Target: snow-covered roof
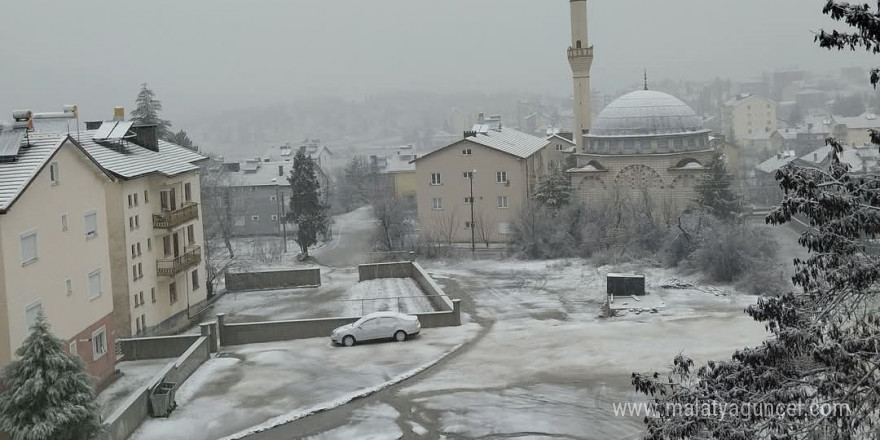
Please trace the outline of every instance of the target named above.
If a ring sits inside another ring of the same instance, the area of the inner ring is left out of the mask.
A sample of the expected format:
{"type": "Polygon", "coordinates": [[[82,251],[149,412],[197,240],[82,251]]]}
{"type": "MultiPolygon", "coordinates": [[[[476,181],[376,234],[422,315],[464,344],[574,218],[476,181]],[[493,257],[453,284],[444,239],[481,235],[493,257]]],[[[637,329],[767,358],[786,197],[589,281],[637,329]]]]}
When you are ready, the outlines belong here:
{"type": "Polygon", "coordinates": [[[546,139],[548,142],[554,139],[558,139],[563,141],[571,145],[577,145],[573,141],[573,140],[561,135],[560,133],[554,133],[549,136],[546,139]]]}
{"type": "MultiPolygon", "coordinates": [[[[462,141],[470,141],[523,159],[530,157],[541,150],[549,144],[546,139],[527,134],[508,127],[502,127],[497,130],[487,128],[484,130],[482,126],[475,126],[476,135],[467,137],[462,141]]],[[[415,159],[413,162],[423,159],[452,146],[458,143],[457,142],[415,159]]]]}
{"type": "Polygon", "coordinates": [[[183,147],[162,140],[158,141],[158,151],[154,151],[130,142],[123,142],[118,146],[109,146],[100,144],[91,138],[96,131],[92,131],[82,131],[78,136],[74,135],[74,139],[79,138],[79,144],[104,168],[116,175],[128,179],[132,179],[155,173],[170,177],[184,173],[199,170],[197,163],[208,158],[183,147]]]}
{"type": "Polygon", "coordinates": [[[756,166],[756,168],[766,173],[771,173],[781,168],[796,159],[797,157],[793,150],[789,150],[776,155],[756,166]]]}
{"type": "Polygon", "coordinates": [[[834,116],[835,123],[846,125],[848,129],[876,129],[880,128],[880,117],[879,119],[875,113],[865,113],[861,115],[853,117],[834,116]]]}
{"type": "Polygon", "coordinates": [[[798,159],[805,163],[813,165],[818,165],[825,161],[831,153],[833,147],[826,145],[803,156],[798,159]]]}
{"type": "Polygon", "coordinates": [[[228,172],[230,178],[222,183],[227,186],[238,187],[272,186],[283,185],[288,185],[287,177],[293,168],[293,161],[274,161],[272,162],[263,162],[255,163],[252,169],[247,170],[242,166],[238,172],[232,171],[228,172]],[[279,174],[279,167],[282,169],[279,174]]]}

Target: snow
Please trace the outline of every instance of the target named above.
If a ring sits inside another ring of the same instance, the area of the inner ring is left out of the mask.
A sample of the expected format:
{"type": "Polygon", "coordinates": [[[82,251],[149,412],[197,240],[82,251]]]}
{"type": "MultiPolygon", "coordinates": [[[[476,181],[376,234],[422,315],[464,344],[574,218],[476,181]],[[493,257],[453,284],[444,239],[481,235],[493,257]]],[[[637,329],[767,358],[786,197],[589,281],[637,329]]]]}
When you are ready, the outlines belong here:
{"type": "Polygon", "coordinates": [[[385,404],[378,404],[359,409],[353,412],[352,420],[347,424],[314,436],[306,437],[307,440],[337,440],[348,439],[371,440],[395,440],[401,438],[404,432],[393,422],[400,415],[392,406],[385,404]]]}
{"type": "Polygon", "coordinates": [[[206,362],[178,391],[179,408],[167,419],[151,419],[144,423],[133,436],[131,440],[161,438],[186,438],[190,440],[204,440],[222,438],[235,439],[347,403],[352,400],[375,392],[421,372],[456,350],[466,341],[474,337],[479,326],[472,324],[467,326],[424,330],[420,336],[403,343],[377,343],[345,348],[332,346],[327,338],[322,338],[228,347],[217,357],[206,362]]]}
{"type": "Polygon", "coordinates": [[[125,400],[134,392],[145,386],[150,385],[149,381],[154,378],[156,374],[171,362],[175,362],[177,359],[160,359],[156,360],[131,361],[121,362],[116,365],[116,369],[120,371],[121,376],[98,394],[97,399],[102,414],[105,419],[111,415],[117,410],[119,405],[125,400]]]}
{"type": "Polygon", "coordinates": [[[346,309],[348,313],[343,316],[360,316],[379,311],[394,311],[412,314],[434,312],[435,310],[428,298],[413,278],[388,278],[360,282],[347,292],[347,297],[352,300],[346,302],[346,309]]]}
{"type": "Polygon", "coordinates": [[[411,421],[409,422],[411,429],[411,431],[415,434],[421,437],[425,437],[429,432],[426,428],[415,422],[411,421]]]}

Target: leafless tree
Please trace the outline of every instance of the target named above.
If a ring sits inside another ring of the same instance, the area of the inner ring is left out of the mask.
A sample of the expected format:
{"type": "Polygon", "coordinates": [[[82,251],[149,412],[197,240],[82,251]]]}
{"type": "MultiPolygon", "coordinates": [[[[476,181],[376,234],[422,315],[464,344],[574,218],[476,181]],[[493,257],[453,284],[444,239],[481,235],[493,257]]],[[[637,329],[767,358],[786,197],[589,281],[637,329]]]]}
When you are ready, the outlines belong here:
{"type": "Polygon", "coordinates": [[[209,294],[213,295],[218,281],[223,274],[235,264],[236,256],[232,241],[235,218],[240,215],[244,215],[234,201],[232,174],[224,171],[220,159],[210,156],[207,162],[201,167],[200,174],[201,206],[204,241],[204,253],[207,270],[207,286],[209,294]]]}
{"type": "Polygon", "coordinates": [[[496,226],[494,222],[487,220],[484,210],[482,207],[476,211],[474,226],[481,242],[482,242],[489,248],[492,237],[496,231],[496,226]]]}
{"type": "Polygon", "coordinates": [[[411,232],[413,224],[413,218],[406,206],[406,202],[389,194],[372,201],[373,215],[377,221],[376,226],[376,237],[377,243],[387,251],[392,251],[402,248],[405,237],[411,232]]]}

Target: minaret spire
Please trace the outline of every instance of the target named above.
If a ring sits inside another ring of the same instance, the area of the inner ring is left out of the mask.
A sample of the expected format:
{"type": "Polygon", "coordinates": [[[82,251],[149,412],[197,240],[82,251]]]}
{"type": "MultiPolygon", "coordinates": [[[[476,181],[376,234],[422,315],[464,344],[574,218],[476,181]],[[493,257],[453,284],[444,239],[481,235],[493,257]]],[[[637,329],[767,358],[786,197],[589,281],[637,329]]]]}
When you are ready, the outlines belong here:
{"type": "Polygon", "coordinates": [[[649,90],[648,87],[648,81],[647,68],[645,68],[644,71],[644,89],[645,91],[649,90]]]}
{"type": "Polygon", "coordinates": [[[575,141],[579,149],[583,150],[585,145],[584,136],[590,131],[592,114],[591,99],[590,72],[593,59],[593,47],[589,45],[587,13],[587,0],[570,0],[572,41],[568,50],[568,58],[572,69],[574,86],[573,91],[574,101],[573,106],[575,119],[573,133],[575,141]]]}

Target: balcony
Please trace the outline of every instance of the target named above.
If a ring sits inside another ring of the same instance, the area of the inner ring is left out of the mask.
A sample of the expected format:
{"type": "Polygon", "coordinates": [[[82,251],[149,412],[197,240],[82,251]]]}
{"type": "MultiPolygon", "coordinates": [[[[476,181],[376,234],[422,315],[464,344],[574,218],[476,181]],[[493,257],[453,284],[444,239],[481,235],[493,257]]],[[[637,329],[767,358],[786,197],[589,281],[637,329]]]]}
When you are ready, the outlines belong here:
{"type": "Polygon", "coordinates": [[[172,229],[187,222],[198,218],[198,203],[184,203],[178,210],[164,212],[157,214],[153,214],[153,225],[154,229],[172,229]]]}
{"type": "Polygon", "coordinates": [[[584,48],[580,48],[568,47],[568,55],[569,59],[583,57],[588,57],[593,58],[593,46],[584,48]]]}
{"type": "Polygon", "coordinates": [[[201,248],[198,246],[190,246],[185,249],[185,253],[173,259],[165,259],[157,260],[157,275],[162,276],[173,277],[197,265],[202,261],[201,248]]]}

